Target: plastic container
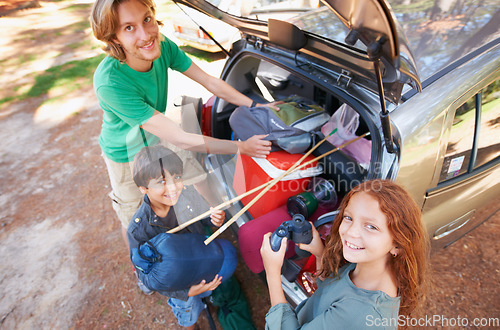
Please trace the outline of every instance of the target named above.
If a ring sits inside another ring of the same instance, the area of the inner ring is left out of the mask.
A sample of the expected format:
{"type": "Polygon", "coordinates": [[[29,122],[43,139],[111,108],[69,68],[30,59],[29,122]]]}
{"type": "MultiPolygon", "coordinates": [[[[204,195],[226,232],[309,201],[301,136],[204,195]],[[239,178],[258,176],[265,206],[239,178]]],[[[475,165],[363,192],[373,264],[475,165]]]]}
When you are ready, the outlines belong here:
{"type": "MultiPolygon", "coordinates": [[[[321,131],[325,136],[329,135],[335,128],[338,131],[326,139],[328,142],[337,147],[357,137],[356,132],[359,126],[359,114],[353,109],[346,104],[343,104],[332,116],[326,124],[322,126],[321,131]]],[[[343,148],[343,152],[354,159],[365,169],[369,168],[372,146],[371,141],[364,138],[362,138],[343,148]]]]}
{"type": "MultiPolygon", "coordinates": [[[[244,155],[238,155],[233,185],[234,189],[238,195],[242,194],[262,184],[278,177],[292,166],[304,155],[300,154],[290,154],[284,151],[276,151],[269,154],[266,159],[254,158],[244,155]]],[[[311,178],[322,173],[322,168],[316,162],[285,177],[275,185],[254,204],[248,210],[251,215],[255,218],[259,217],[281,206],[286,204],[288,198],[303,192],[307,189],[311,178]]],[[[253,198],[259,194],[260,190],[242,199],[241,202],[245,205],[250,202],[253,198]]],[[[309,156],[301,163],[304,163],[314,158],[313,156],[309,156]]]]}

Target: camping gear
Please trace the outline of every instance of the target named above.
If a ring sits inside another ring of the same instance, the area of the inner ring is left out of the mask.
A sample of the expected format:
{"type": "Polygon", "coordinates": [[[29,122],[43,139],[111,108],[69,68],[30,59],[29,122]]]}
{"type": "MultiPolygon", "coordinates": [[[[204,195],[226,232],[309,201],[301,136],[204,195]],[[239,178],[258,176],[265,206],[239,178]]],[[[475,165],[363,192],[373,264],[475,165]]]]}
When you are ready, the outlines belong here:
{"type": "MultiPolygon", "coordinates": [[[[244,224],[238,229],[238,244],[242,258],[250,270],[254,273],[258,273],[263,272],[264,268],[260,251],[262,244],[264,234],[275,231],[283,222],[292,219],[285,205],[282,206],[244,224]]],[[[293,241],[289,241],[285,255],[285,259],[296,257],[295,245],[293,241]]],[[[325,209],[321,204],[308,220],[314,223],[319,216],[331,210],[325,209]]]]}
{"type": "MultiPolygon", "coordinates": [[[[297,154],[290,154],[284,151],[276,151],[269,154],[266,159],[254,158],[244,155],[238,155],[233,184],[236,193],[241,194],[262,184],[278,177],[293,165],[303,155],[297,154]]],[[[260,199],[252,206],[248,210],[254,218],[258,217],[282,205],[286,204],[288,198],[306,190],[311,178],[322,173],[322,168],[311,164],[309,167],[299,170],[285,177],[266,193],[266,197],[260,199]]],[[[259,193],[257,192],[241,199],[242,203],[246,205],[259,193]]],[[[311,160],[313,156],[310,156],[303,161],[311,160]]]]}
{"type": "MultiPolygon", "coordinates": [[[[312,152],[314,156],[320,156],[335,150],[336,149],[341,149],[322,157],[319,163],[323,166],[324,176],[330,183],[332,183],[338,195],[342,196],[344,195],[353,188],[365,180],[367,171],[359,165],[357,161],[343,152],[345,148],[356,143],[368,134],[366,133],[361,136],[354,139],[348,142],[344,143],[345,147],[337,148],[329,143],[324,143],[312,152]]],[[[321,140],[322,136],[319,135],[314,137],[321,140]]]]}
{"type": "Polygon", "coordinates": [[[299,214],[303,215],[307,219],[314,213],[320,204],[333,207],[337,202],[337,195],[332,183],[325,179],[320,177],[316,177],[311,180],[306,191],[297,195],[288,198],[286,205],[290,215],[299,214]]]}
{"type": "Polygon", "coordinates": [[[173,234],[161,233],[138,247],[132,250],[131,258],[139,278],[147,288],[156,291],[174,291],[186,289],[205,280],[210,283],[218,273],[224,280],[230,278],[237,265],[237,257],[235,248],[229,241],[222,239],[215,240],[214,244],[204,245],[205,236],[193,233],[181,234],[173,234]]]}
{"type": "Polygon", "coordinates": [[[250,309],[246,298],[238,282],[234,276],[233,276],[226,281],[220,284],[213,292],[211,296],[212,305],[219,307],[217,314],[220,325],[225,330],[254,330],[256,329],[252,321],[250,309]]]}
{"type": "Polygon", "coordinates": [[[241,106],[235,109],[231,115],[229,122],[236,138],[242,140],[246,140],[255,135],[268,135],[265,139],[273,142],[271,151],[284,150],[290,153],[302,153],[310,147],[311,139],[310,132],[317,130],[328,121],[330,117],[325,110],[304,98],[294,96],[281,101],[286,103],[276,105],[280,110],[278,111],[270,107],[251,107],[241,106]]]}
{"type": "MultiPolygon", "coordinates": [[[[322,126],[321,131],[325,136],[329,135],[336,128],[337,132],[328,137],[327,141],[333,145],[338,146],[357,137],[356,132],[359,126],[359,115],[356,111],[346,104],[342,104],[335,112],[328,121],[327,123],[322,126]]],[[[359,140],[347,146],[342,151],[357,161],[364,169],[368,169],[371,157],[371,141],[366,139],[359,139],[359,140]]]]}
{"type": "MultiPolygon", "coordinates": [[[[316,150],[319,146],[325,142],[327,137],[325,137],[321,140],[307,152],[295,163],[287,170],[278,177],[269,182],[269,183],[265,188],[246,205],[240,210],[230,219],[223,225],[213,233],[210,237],[205,240],[204,244],[209,244],[213,240],[225,230],[232,224],[245,212],[265,194],[272,188],[282,179],[287,175],[293,172],[300,167],[305,167],[308,165],[313,163],[318,160],[328,156],[334,153],[348,145],[355,142],[360,139],[370,135],[370,132],[367,132],[362,135],[350,141],[349,141],[338,147],[330,150],[311,160],[304,163],[303,162],[308,156],[316,150]]],[[[336,131],[332,131],[332,133],[336,131]]]]}

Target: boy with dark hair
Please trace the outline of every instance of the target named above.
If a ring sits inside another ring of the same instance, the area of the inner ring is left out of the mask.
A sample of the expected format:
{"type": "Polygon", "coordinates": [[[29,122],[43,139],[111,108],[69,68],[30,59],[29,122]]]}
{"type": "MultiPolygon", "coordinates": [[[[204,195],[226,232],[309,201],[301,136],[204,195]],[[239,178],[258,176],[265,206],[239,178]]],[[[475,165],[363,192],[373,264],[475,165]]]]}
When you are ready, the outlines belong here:
{"type": "MultiPolygon", "coordinates": [[[[173,207],[178,201],[184,187],[183,182],[183,164],[180,158],[171,150],[160,145],[145,147],[138,152],[134,160],[133,179],[144,196],[143,202],[130,221],[127,231],[127,236],[131,256],[133,250],[159,234],[164,233],[178,225],[177,218],[173,207]]],[[[201,299],[209,295],[221,282],[221,277],[217,275],[209,284],[204,281],[183,290],[168,292],[158,292],[171,298],[167,302],[172,308],[173,312],[181,326],[193,328],[200,312],[204,309],[204,304],[201,299]]],[[[201,221],[207,224],[221,227],[226,214],[221,210],[213,210],[210,217],[201,221]]],[[[204,234],[202,223],[198,222],[183,229],[180,233],[193,233],[204,234]]],[[[138,280],[139,287],[147,293],[147,288],[138,280]]]]}

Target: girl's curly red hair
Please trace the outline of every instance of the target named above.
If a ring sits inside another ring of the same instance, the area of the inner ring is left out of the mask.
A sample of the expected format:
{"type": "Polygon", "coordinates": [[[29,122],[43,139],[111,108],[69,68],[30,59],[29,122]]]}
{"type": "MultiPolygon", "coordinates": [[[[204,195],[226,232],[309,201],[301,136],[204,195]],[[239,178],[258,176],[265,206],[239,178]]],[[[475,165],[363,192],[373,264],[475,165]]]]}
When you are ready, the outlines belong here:
{"type": "Polygon", "coordinates": [[[427,286],[427,279],[429,251],[429,239],[421,219],[421,211],[405,189],[389,180],[370,180],[362,183],[351,190],[343,199],[339,208],[339,213],[335,220],[331,229],[331,234],[328,238],[322,260],[321,275],[326,277],[331,275],[338,276],[338,270],[345,262],[342,249],[342,241],[339,234],[339,228],[343,218],[345,209],[354,195],[361,192],[367,193],[378,201],[381,212],[387,216],[388,227],[399,250],[398,256],[387,259],[394,276],[401,301],[399,315],[408,315],[423,304],[427,286]]]}

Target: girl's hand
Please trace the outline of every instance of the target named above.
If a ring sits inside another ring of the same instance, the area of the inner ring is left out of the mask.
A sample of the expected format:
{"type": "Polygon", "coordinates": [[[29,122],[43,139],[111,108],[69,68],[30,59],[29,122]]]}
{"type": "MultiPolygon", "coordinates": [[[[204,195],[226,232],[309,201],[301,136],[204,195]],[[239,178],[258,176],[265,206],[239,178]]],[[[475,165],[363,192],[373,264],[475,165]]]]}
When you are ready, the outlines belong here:
{"type": "Polygon", "coordinates": [[[286,237],[282,239],[280,249],[276,252],[273,251],[270,245],[270,238],[273,233],[268,233],[264,235],[262,245],[260,251],[267,276],[271,276],[275,275],[280,276],[284,258],[287,248],[287,239],[286,237]]]}
{"type": "Polygon", "coordinates": [[[223,223],[225,219],[225,212],[222,210],[213,209],[211,206],[210,211],[211,209],[211,214],[210,216],[212,224],[217,227],[220,227],[223,223]]]}
{"type": "Polygon", "coordinates": [[[223,278],[218,275],[216,275],[214,279],[212,281],[208,283],[207,284],[205,280],[203,280],[198,284],[191,286],[189,290],[188,295],[190,297],[195,296],[207,291],[212,291],[216,289],[220,284],[222,279],[223,278]]]}
{"type": "Polygon", "coordinates": [[[318,232],[313,224],[311,223],[312,227],[312,231],[313,237],[312,241],[308,244],[301,243],[297,244],[300,249],[307,251],[314,255],[318,260],[322,257],[324,249],[324,245],[318,232]]]}
{"type": "Polygon", "coordinates": [[[255,135],[244,141],[239,141],[238,143],[239,153],[247,155],[252,157],[265,158],[270,153],[271,149],[271,142],[266,140],[262,140],[268,135],[255,135]]]}

